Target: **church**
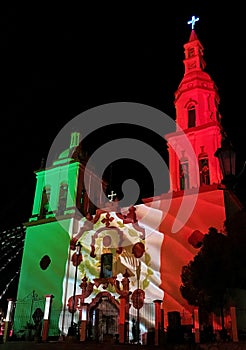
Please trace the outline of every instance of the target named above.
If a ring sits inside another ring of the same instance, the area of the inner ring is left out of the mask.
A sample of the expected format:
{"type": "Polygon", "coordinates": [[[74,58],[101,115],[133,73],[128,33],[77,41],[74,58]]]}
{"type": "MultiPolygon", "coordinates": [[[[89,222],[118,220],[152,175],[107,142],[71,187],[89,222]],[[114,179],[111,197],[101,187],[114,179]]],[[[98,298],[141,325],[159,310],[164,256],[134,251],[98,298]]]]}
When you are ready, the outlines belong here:
{"type": "MultiPolygon", "coordinates": [[[[188,41],[184,45],[184,75],[174,95],[176,119],[171,128],[160,130],[168,144],[170,191],[143,200],[143,204],[121,207],[113,191],[105,201],[106,182],[102,181],[86,163],[81,151],[81,133],[77,130],[71,132],[70,139],[62,137],[63,144],[67,144],[56,158],[52,159],[50,166],[44,166],[36,171],[36,188],[31,216],[26,225],[26,232],[14,319],[14,335],[21,337],[28,322],[32,321],[35,310],[40,309],[44,312],[43,341],[50,337],[73,335],[75,327],[79,327],[80,340],[92,339],[98,341],[104,341],[116,336],[120,343],[130,342],[134,337],[133,324],[137,319],[138,333],[142,344],[146,344],[154,331],[155,344],[159,343],[157,330],[167,330],[173,322],[193,327],[194,309],[182,296],[180,290],[182,268],[196,255],[209,228],[214,226],[221,232],[226,218],[225,193],[221,188],[222,175],[218,159],[214,154],[220,147],[224,136],[219,109],[220,99],[216,84],[205,70],[204,48],[194,29],[196,18],[191,19],[192,28],[188,41]]],[[[119,106],[125,108],[124,103],[119,106]]]]}

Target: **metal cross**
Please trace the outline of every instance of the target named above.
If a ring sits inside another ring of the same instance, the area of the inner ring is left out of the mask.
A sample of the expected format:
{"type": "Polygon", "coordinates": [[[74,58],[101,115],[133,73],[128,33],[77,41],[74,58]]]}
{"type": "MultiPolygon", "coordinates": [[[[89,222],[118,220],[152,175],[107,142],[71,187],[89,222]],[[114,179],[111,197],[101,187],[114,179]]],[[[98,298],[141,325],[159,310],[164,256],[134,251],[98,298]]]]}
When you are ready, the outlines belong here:
{"type": "Polygon", "coordinates": [[[191,24],[191,27],[193,31],[196,22],[200,20],[199,19],[197,16],[197,18],[194,16],[192,16],[191,20],[187,22],[187,24],[191,24]]]}
{"type": "Polygon", "coordinates": [[[111,194],[108,195],[108,198],[110,198],[109,201],[112,202],[114,197],[116,196],[116,192],[115,194],[114,191],[111,191],[111,194]]]}

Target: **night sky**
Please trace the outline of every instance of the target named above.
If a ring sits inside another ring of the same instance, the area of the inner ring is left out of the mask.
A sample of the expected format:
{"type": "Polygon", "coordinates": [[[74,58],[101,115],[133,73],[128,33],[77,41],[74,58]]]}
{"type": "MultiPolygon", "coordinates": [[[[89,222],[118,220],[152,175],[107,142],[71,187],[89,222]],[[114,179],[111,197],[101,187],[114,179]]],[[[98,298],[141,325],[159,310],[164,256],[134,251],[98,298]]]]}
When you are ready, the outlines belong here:
{"type": "MultiPolygon", "coordinates": [[[[245,114],[244,110],[246,71],[245,67],[246,57],[244,18],[244,11],[241,4],[236,6],[237,2],[227,4],[210,1],[189,1],[174,5],[161,1],[154,5],[150,2],[133,6],[132,2],[112,3],[74,6],[67,2],[58,6],[42,2],[38,5],[13,4],[1,9],[0,17],[1,75],[1,168],[2,192],[0,228],[10,227],[28,220],[31,214],[35,185],[35,171],[39,168],[42,158],[46,157],[53,140],[65,124],[80,113],[90,108],[113,102],[135,102],[145,104],[157,108],[175,119],[174,94],[184,74],[184,52],[183,45],[188,41],[191,29],[187,22],[194,15],[201,18],[194,28],[204,48],[204,58],[207,64],[206,69],[216,84],[221,98],[220,107],[224,127],[234,146],[240,159],[245,160],[244,132],[245,114]]],[[[87,144],[96,147],[107,140],[104,136],[111,134],[109,130],[98,136],[96,141],[87,140],[87,144]]],[[[159,140],[155,140],[155,147],[165,157],[165,144],[159,140]]],[[[147,181],[144,185],[143,195],[150,195],[147,181]]],[[[128,130],[131,136],[139,134],[128,130]]],[[[134,172],[136,168],[132,163],[131,168],[134,172]]]]}

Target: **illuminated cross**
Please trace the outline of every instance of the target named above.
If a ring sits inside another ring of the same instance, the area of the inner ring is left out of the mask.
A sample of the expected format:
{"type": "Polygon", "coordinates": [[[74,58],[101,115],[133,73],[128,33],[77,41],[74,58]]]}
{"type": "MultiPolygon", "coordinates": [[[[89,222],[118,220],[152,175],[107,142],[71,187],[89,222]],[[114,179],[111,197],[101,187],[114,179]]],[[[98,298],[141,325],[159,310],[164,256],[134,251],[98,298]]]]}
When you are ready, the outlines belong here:
{"type": "Polygon", "coordinates": [[[108,195],[108,198],[110,198],[109,201],[112,202],[114,197],[115,195],[116,197],[116,193],[113,192],[115,191],[111,191],[111,194],[108,195]]]}
{"type": "Polygon", "coordinates": [[[192,16],[191,20],[187,22],[187,24],[191,24],[192,28],[193,31],[196,22],[199,21],[199,18],[197,18],[194,16],[192,16]]]}

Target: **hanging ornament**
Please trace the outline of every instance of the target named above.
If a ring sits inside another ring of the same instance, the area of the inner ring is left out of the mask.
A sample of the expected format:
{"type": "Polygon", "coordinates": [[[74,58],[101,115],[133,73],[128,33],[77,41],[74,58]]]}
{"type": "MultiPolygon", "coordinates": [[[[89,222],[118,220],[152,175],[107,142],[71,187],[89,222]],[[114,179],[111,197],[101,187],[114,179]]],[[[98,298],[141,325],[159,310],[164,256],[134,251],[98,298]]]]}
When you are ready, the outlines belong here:
{"type": "Polygon", "coordinates": [[[79,266],[83,259],[82,256],[82,255],[80,252],[77,256],[76,251],[72,256],[72,260],[71,258],[73,265],[74,266],[79,266]]]}
{"type": "Polygon", "coordinates": [[[145,247],[143,243],[142,242],[138,242],[135,244],[134,245],[132,249],[132,253],[135,257],[136,258],[141,258],[143,255],[145,251],[145,247]]]}
{"type": "Polygon", "coordinates": [[[145,292],[141,289],[136,289],[133,293],[131,298],[133,303],[134,308],[139,309],[143,307],[144,303],[145,296],[145,292]]]}

